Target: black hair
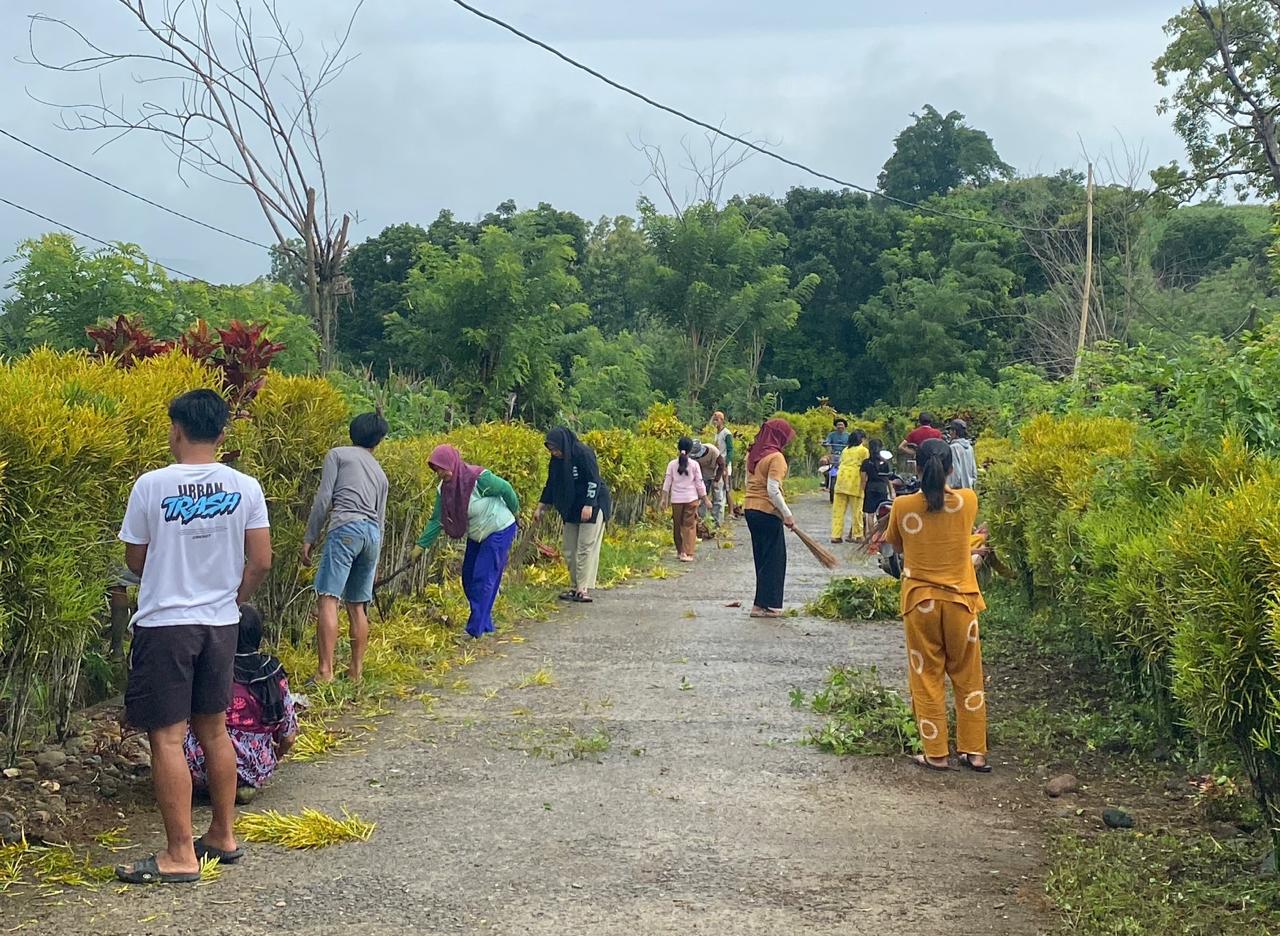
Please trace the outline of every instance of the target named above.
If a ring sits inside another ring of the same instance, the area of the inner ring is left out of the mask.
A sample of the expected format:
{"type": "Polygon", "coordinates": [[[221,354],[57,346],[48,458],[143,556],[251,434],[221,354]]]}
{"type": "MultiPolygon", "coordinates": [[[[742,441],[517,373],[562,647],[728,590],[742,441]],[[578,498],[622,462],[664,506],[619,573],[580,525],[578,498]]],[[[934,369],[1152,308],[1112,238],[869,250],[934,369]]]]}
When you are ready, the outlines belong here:
{"type": "Polygon", "coordinates": [[[925,411],[920,413],[918,420],[919,425],[924,426],[932,426],[935,420],[934,415],[927,411],[925,411]]]}
{"type": "Polygon", "coordinates": [[[873,438],[869,440],[868,445],[871,457],[877,460],[880,460],[879,452],[883,449],[883,441],[877,438],[873,438]]]}
{"type": "Polygon", "coordinates": [[[950,427],[953,437],[958,438],[968,438],[968,431],[966,422],[958,418],[951,420],[950,427]]]}
{"type": "Polygon", "coordinates": [[[678,472],[682,475],[688,475],[689,471],[688,469],[689,453],[693,447],[693,441],[688,437],[682,437],[678,440],[679,460],[678,472]]]}
{"type": "Polygon", "coordinates": [[[851,434],[851,438],[854,445],[861,444],[866,438],[866,433],[859,429],[855,429],[851,434]]]}
{"type": "Polygon", "coordinates": [[[241,654],[250,654],[258,652],[261,644],[263,623],[261,614],[253,604],[241,604],[239,609],[240,615],[236,653],[241,654]]]}
{"type": "Polygon", "coordinates": [[[843,423],[847,429],[848,423],[847,419],[840,417],[836,417],[833,422],[833,427],[838,426],[843,423]]]}
{"type": "Polygon", "coordinates": [[[349,433],[352,443],[357,446],[371,450],[375,449],[389,432],[389,424],[379,411],[360,414],[350,422],[349,433]]]}
{"type": "Polygon", "coordinates": [[[229,406],[221,395],[210,389],[197,389],[183,394],[170,402],[168,410],[169,419],[179,427],[189,441],[199,443],[214,443],[218,441],[225,429],[230,416],[229,406]]]}
{"type": "Polygon", "coordinates": [[[928,510],[932,512],[942,510],[945,504],[946,480],[953,467],[953,459],[950,446],[941,439],[929,439],[920,445],[916,453],[916,462],[921,468],[921,488],[925,496],[928,510]]]}

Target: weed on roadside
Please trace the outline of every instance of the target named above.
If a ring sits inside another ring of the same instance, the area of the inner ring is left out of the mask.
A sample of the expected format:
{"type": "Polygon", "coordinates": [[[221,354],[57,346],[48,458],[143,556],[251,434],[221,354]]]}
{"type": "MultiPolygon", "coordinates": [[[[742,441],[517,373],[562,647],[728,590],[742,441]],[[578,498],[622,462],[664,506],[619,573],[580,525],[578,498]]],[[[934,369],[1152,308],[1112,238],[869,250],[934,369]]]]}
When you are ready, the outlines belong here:
{"type": "Polygon", "coordinates": [[[1201,936],[1267,936],[1280,932],[1280,881],[1256,874],[1262,851],[1255,841],[1218,841],[1204,834],[1146,836],[1115,832],[1087,840],[1068,834],[1055,842],[1055,865],[1047,884],[1047,892],[1064,918],[1061,933],[1083,936],[1138,936],[1142,934],[1201,936]]]}
{"type": "Polygon", "coordinates": [[[838,755],[890,755],[920,752],[921,746],[915,722],[909,705],[898,692],[883,685],[875,668],[833,667],[823,688],[809,700],[801,690],[793,689],[791,693],[792,706],[807,707],[818,714],[827,716],[827,721],[819,728],[810,729],[809,742],[838,755]]]}
{"type": "Polygon", "coordinates": [[[611,748],[613,739],[610,733],[602,727],[596,727],[587,734],[580,734],[571,725],[563,725],[555,729],[532,728],[521,732],[517,737],[516,749],[521,750],[530,757],[555,761],[597,758],[611,748]]]}

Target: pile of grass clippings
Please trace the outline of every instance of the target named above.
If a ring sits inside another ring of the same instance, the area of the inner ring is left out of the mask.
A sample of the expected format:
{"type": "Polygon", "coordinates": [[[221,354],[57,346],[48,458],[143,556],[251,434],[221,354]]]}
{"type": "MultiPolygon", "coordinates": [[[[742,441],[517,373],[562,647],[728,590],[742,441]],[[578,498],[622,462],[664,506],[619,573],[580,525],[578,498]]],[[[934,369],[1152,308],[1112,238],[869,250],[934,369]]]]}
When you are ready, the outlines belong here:
{"type": "Polygon", "coordinates": [[[897,580],[883,576],[870,577],[860,576],[834,578],[821,595],[805,609],[809,613],[826,619],[856,621],[880,621],[894,619],[900,615],[900,594],[897,580]]]}
{"type": "Polygon", "coordinates": [[[40,897],[56,897],[67,887],[87,887],[92,889],[112,879],[114,875],[113,868],[95,865],[87,855],[78,853],[69,846],[33,845],[24,838],[17,843],[0,847],[0,894],[8,893],[17,888],[32,888],[40,897]]]}
{"type": "Polygon", "coordinates": [[[793,706],[809,708],[816,713],[827,716],[826,724],[811,730],[809,742],[839,755],[889,755],[918,753],[922,750],[915,720],[909,705],[898,692],[882,684],[875,668],[833,667],[823,688],[809,700],[800,689],[792,689],[791,698],[793,706]]]}
{"type": "Polygon", "coordinates": [[[300,814],[284,814],[273,810],[243,813],[237,822],[236,829],[238,835],[248,842],[274,844],[293,849],[314,849],[354,841],[368,841],[376,827],[374,823],[366,822],[344,809],[342,820],[310,808],[304,808],[300,814]]]}

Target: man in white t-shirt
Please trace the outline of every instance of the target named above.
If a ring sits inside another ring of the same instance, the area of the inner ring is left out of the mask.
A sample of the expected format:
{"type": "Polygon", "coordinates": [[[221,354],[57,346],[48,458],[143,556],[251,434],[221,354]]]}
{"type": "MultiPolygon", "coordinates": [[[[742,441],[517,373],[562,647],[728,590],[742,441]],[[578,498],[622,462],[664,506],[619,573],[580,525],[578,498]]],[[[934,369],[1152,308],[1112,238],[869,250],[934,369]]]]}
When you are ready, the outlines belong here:
{"type": "Polygon", "coordinates": [[[231,699],[240,604],[248,600],[264,579],[271,566],[271,542],[265,498],[258,481],[218,462],[216,453],[230,415],[226,402],[213,390],[195,390],[171,401],[169,444],[176,463],[143,475],[134,484],[120,532],[128,568],[141,578],[130,653],[124,713],[128,724],[147,731],[151,747],[153,783],[167,838],[166,850],[115,870],[120,879],[130,883],[192,882],[199,879],[199,860],[206,855],[230,864],[242,857],[233,830],[237,778],[236,755],[225,729],[225,713],[231,699]],[[204,751],[213,816],[208,832],[193,842],[191,806],[192,782],[183,747],[188,721],[204,751]]]}

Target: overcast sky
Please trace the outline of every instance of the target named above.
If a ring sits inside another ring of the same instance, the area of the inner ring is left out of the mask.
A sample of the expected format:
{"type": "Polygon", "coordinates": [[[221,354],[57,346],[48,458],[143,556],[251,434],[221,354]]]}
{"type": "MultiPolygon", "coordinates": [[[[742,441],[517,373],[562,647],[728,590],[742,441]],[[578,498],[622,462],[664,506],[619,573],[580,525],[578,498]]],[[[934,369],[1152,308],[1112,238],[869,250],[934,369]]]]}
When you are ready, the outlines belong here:
{"type": "MultiPolygon", "coordinates": [[[[1145,152],[1148,169],[1183,156],[1167,117],[1155,114],[1161,94],[1149,66],[1164,48],[1163,24],[1179,4],[1165,0],[973,0],[967,3],[903,0],[473,0],[480,6],[653,97],[732,130],[770,141],[779,151],[836,176],[872,187],[898,133],[923,104],[960,112],[992,136],[1002,157],[1025,175],[1085,164],[1084,150],[1103,156],[1128,148],[1145,152]]],[[[321,101],[329,175],[337,207],[358,216],[356,242],[402,220],[428,224],[442,207],[471,220],[508,197],[524,208],[545,200],[588,217],[632,212],[648,166],[631,142],[640,138],[673,149],[696,129],[620,94],[445,0],[368,0],[350,42],[358,57],[321,101]]],[[[270,241],[269,231],[247,191],[189,175],[185,186],[158,140],[136,136],[94,152],[106,139],[59,129],[57,111],[35,99],[69,102],[94,99],[100,86],[114,100],[164,99],[164,86],[135,86],[129,70],[66,76],[28,65],[27,15],[38,12],[69,18],[91,36],[117,47],[147,48],[123,10],[107,0],[3,0],[0,16],[0,126],[128,188],[256,240],[270,241]]],[[[263,252],[162,214],[0,138],[0,195],[100,238],[138,242],[153,258],[215,282],[245,281],[267,270],[263,252]]],[[[315,50],[336,33],[348,0],[281,0],[280,5],[315,50]]],[[[767,158],[755,157],[732,176],[732,190],[782,195],[793,185],[824,184],[767,158]]],[[[20,240],[51,228],[0,204],[0,246],[6,256],[20,240]]],[[[36,32],[42,53],[54,58],[73,49],[54,31],[36,32]]]]}

